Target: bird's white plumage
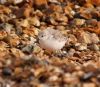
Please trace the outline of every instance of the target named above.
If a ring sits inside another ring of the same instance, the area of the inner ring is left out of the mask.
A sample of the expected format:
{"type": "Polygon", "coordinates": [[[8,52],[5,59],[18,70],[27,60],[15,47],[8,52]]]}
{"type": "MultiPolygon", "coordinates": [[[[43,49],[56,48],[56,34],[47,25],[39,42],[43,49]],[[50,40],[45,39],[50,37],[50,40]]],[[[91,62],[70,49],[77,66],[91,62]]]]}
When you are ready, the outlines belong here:
{"type": "Polygon", "coordinates": [[[60,31],[50,28],[48,28],[44,30],[39,33],[38,38],[39,36],[39,41],[40,47],[41,47],[45,49],[50,51],[54,51],[62,49],[65,44],[67,39],[65,39],[67,38],[63,36],[60,31]]]}

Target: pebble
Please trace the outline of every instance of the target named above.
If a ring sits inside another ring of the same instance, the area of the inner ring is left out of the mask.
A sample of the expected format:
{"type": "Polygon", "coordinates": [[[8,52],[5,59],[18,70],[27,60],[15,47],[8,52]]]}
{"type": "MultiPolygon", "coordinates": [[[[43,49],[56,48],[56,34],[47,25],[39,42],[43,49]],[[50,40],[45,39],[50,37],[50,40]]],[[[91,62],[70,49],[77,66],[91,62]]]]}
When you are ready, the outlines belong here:
{"type": "Polygon", "coordinates": [[[47,0],[34,0],[34,2],[36,6],[40,6],[44,5],[47,6],[47,0]]]}
{"type": "Polygon", "coordinates": [[[13,25],[9,24],[10,23],[5,23],[3,26],[3,27],[6,31],[9,35],[10,34],[12,29],[13,29],[13,25]]]}
{"type": "Polygon", "coordinates": [[[2,4],[4,4],[8,1],[6,0],[0,0],[1,5],[2,4]]]}
{"type": "Polygon", "coordinates": [[[3,75],[7,76],[11,76],[12,72],[13,71],[9,68],[4,68],[2,72],[3,75]]]}
{"type": "Polygon", "coordinates": [[[78,9],[81,7],[79,5],[75,5],[75,8],[78,9]]]}
{"type": "Polygon", "coordinates": [[[75,49],[70,49],[68,52],[69,57],[70,56],[73,56],[75,52],[75,49]]]}
{"type": "Polygon", "coordinates": [[[33,48],[33,52],[35,53],[39,53],[41,50],[42,49],[38,46],[36,44],[33,48]]]}
{"type": "Polygon", "coordinates": [[[78,34],[78,38],[77,36],[79,42],[81,43],[85,43],[88,44],[92,43],[90,35],[90,33],[82,31],[80,31],[76,34],[78,34]],[[79,37],[80,37],[80,38],[79,39],[79,37]]]}
{"type": "Polygon", "coordinates": [[[75,25],[80,25],[80,26],[84,24],[85,23],[85,19],[77,19],[79,18],[75,19],[74,20],[75,25]]]}
{"type": "Polygon", "coordinates": [[[90,35],[92,43],[96,43],[100,42],[99,37],[94,33],[90,34],[90,35]]]}
{"type": "Polygon", "coordinates": [[[13,0],[14,5],[15,4],[18,4],[24,1],[22,0],[13,0]]]}
{"type": "Polygon", "coordinates": [[[29,23],[35,26],[39,27],[40,26],[40,22],[38,18],[37,17],[33,17],[29,19],[29,23]]]}
{"type": "Polygon", "coordinates": [[[82,81],[86,81],[91,79],[94,75],[94,73],[93,72],[89,72],[85,74],[81,79],[82,81]]]}
{"type": "Polygon", "coordinates": [[[12,61],[9,59],[7,59],[6,62],[6,66],[8,66],[12,64],[12,61]]]}
{"type": "Polygon", "coordinates": [[[87,50],[87,44],[85,43],[76,43],[75,45],[77,50],[83,51],[81,50],[87,50]]]}
{"type": "Polygon", "coordinates": [[[97,86],[93,83],[85,83],[84,82],[83,87],[95,87],[97,86]]]}
{"type": "Polygon", "coordinates": [[[33,49],[33,46],[32,45],[28,45],[24,47],[23,46],[22,51],[27,53],[31,53],[33,49]]]}
{"type": "Polygon", "coordinates": [[[73,84],[78,82],[78,79],[74,76],[70,75],[72,74],[66,73],[63,78],[63,79],[66,84],[70,84],[73,83],[73,84]]]}
{"type": "Polygon", "coordinates": [[[4,31],[0,31],[0,40],[2,40],[7,37],[7,33],[4,31]]]}
{"type": "Polygon", "coordinates": [[[29,23],[27,19],[23,20],[19,23],[22,27],[28,27],[29,25],[29,23]]]}
{"type": "Polygon", "coordinates": [[[98,45],[97,44],[94,44],[90,45],[90,47],[91,50],[99,51],[100,49],[98,45]]]}
{"type": "Polygon", "coordinates": [[[11,34],[7,36],[6,40],[9,42],[10,46],[13,46],[11,47],[16,46],[20,43],[20,38],[15,34],[11,34]]]}
{"type": "Polygon", "coordinates": [[[73,9],[70,13],[73,15],[77,14],[76,13],[73,9]]]}
{"type": "Polygon", "coordinates": [[[58,80],[58,76],[54,75],[55,76],[51,76],[49,79],[49,81],[53,82],[58,80]]]}

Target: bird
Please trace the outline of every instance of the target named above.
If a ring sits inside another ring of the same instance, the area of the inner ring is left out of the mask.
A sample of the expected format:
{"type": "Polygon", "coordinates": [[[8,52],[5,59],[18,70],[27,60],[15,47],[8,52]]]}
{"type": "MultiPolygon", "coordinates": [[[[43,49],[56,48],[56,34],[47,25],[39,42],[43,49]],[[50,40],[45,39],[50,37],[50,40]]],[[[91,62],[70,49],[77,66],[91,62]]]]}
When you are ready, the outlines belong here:
{"type": "Polygon", "coordinates": [[[54,29],[50,27],[47,28],[39,32],[38,36],[39,40],[39,43],[40,47],[46,50],[51,52],[52,51],[56,51],[61,50],[64,46],[67,40],[67,38],[58,30],[54,29]]]}

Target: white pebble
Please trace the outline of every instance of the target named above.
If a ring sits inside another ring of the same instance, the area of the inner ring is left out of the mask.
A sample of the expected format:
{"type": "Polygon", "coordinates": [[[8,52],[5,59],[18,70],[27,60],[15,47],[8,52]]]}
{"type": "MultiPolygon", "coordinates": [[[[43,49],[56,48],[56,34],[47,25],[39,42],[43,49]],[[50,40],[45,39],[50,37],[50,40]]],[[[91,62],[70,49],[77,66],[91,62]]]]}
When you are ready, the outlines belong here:
{"type": "Polygon", "coordinates": [[[0,0],[0,4],[5,4],[7,1],[8,0],[0,0]]]}
{"type": "Polygon", "coordinates": [[[24,0],[14,0],[14,4],[18,4],[22,2],[24,0]]]}

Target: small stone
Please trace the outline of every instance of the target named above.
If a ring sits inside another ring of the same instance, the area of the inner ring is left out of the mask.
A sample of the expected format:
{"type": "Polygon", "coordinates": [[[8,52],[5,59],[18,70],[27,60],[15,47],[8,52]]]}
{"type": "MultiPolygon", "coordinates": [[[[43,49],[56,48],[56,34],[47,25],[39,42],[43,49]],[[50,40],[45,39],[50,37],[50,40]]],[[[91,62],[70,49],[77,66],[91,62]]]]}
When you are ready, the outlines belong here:
{"type": "Polygon", "coordinates": [[[55,27],[59,30],[60,30],[65,33],[64,29],[66,28],[63,26],[58,25],[58,26],[55,27]]]}
{"type": "Polygon", "coordinates": [[[7,56],[8,52],[8,49],[7,51],[8,44],[6,44],[6,43],[1,41],[0,44],[0,59],[6,59],[1,57],[4,57],[5,53],[7,56]]]}
{"type": "Polygon", "coordinates": [[[77,14],[76,13],[73,9],[70,13],[73,15],[77,14]]]}
{"type": "Polygon", "coordinates": [[[69,84],[73,83],[73,84],[78,82],[78,79],[74,76],[70,75],[72,74],[66,73],[63,78],[63,81],[66,83],[71,83],[69,84]]]}
{"type": "Polygon", "coordinates": [[[7,33],[4,31],[0,31],[0,40],[2,40],[7,37],[7,33]]]}
{"type": "Polygon", "coordinates": [[[8,0],[0,0],[0,4],[5,4],[7,1],[8,0]]]}
{"type": "Polygon", "coordinates": [[[69,57],[70,56],[73,56],[75,52],[75,49],[70,49],[68,52],[69,57]]]}
{"type": "Polygon", "coordinates": [[[91,0],[94,5],[99,6],[100,6],[100,0],[91,0]]]}
{"type": "Polygon", "coordinates": [[[76,49],[80,50],[80,51],[88,49],[87,48],[87,44],[85,43],[79,44],[81,43],[77,43],[76,45],[75,43],[76,49]]]}
{"type": "Polygon", "coordinates": [[[6,31],[9,35],[10,34],[12,29],[13,29],[13,25],[9,24],[10,23],[5,23],[3,27],[6,31]]]}
{"type": "Polygon", "coordinates": [[[15,67],[14,74],[17,75],[18,75],[23,72],[23,69],[19,67],[17,67],[16,69],[15,67]]]}
{"type": "Polygon", "coordinates": [[[30,37],[30,39],[29,44],[32,45],[36,42],[36,39],[32,37],[30,37]]]}
{"type": "Polygon", "coordinates": [[[41,50],[41,48],[39,46],[35,45],[33,49],[34,54],[35,53],[39,53],[41,50]]]}
{"type": "Polygon", "coordinates": [[[52,4],[51,6],[50,4],[50,8],[54,11],[58,12],[62,12],[63,10],[61,6],[60,5],[56,5],[52,4]]]}
{"type": "Polygon", "coordinates": [[[68,22],[68,18],[63,14],[58,13],[60,12],[56,12],[52,14],[53,19],[55,19],[55,21],[63,22],[67,23],[68,22]]]}
{"type": "Polygon", "coordinates": [[[23,29],[23,32],[25,37],[30,37],[28,36],[33,37],[35,37],[33,36],[37,33],[35,29],[37,29],[33,27],[31,28],[27,28],[23,29]]]}
{"type": "Polygon", "coordinates": [[[7,59],[6,62],[6,66],[8,66],[12,64],[12,61],[9,59],[7,59]]]}
{"type": "Polygon", "coordinates": [[[94,9],[90,7],[89,7],[85,9],[80,11],[81,15],[80,13],[80,16],[86,19],[92,19],[91,11],[92,13],[94,9]]]}
{"type": "Polygon", "coordinates": [[[26,19],[24,20],[22,20],[19,24],[23,27],[28,27],[29,25],[28,20],[26,19]]]}
{"type": "Polygon", "coordinates": [[[96,19],[90,19],[86,21],[86,24],[92,26],[96,26],[98,22],[97,21],[96,19]]]}
{"type": "Polygon", "coordinates": [[[52,81],[57,81],[58,80],[58,76],[54,75],[55,76],[51,76],[49,79],[49,81],[54,82],[52,81]]]}
{"type": "Polygon", "coordinates": [[[31,6],[28,4],[23,5],[21,8],[15,10],[17,11],[14,12],[17,18],[19,18],[23,17],[28,18],[29,17],[32,10],[31,6]]]}
{"type": "Polygon", "coordinates": [[[14,5],[15,4],[18,4],[24,1],[22,0],[13,0],[14,5]]]}
{"type": "Polygon", "coordinates": [[[78,37],[77,35],[78,40],[80,43],[84,43],[88,44],[92,43],[90,35],[90,33],[82,31],[80,31],[77,33],[78,37]],[[80,38],[79,39],[79,37],[80,37],[80,38]]]}
{"type": "Polygon", "coordinates": [[[17,35],[21,35],[23,31],[22,32],[22,27],[20,26],[16,26],[16,33],[17,35]]]}
{"type": "Polygon", "coordinates": [[[7,40],[10,44],[10,46],[17,46],[20,42],[20,38],[15,34],[10,34],[7,38],[7,40]]]}
{"type": "Polygon", "coordinates": [[[59,4],[61,3],[57,1],[59,0],[49,0],[49,2],[57,4],[59,4]]]}
{"type": "MultiPolygon", "coordinates": [[[[36,77],[40,75],[40,74],[44,72],[45,69],[42,67],[40,68],[39,68],[35,70],[34,69],[34,74],[36,77]]],[[[45,76],[44,75],[39,78],[41,80],[45,79],[45,76]]]]}
{"type": "Polygon", "coordinates": [[[24,58],[25,54],[20,50],[15,48],[11,48],[11,51],[14,56],[18,58],[24,58]]]}
{"type": "Polygon", "coordinates": [[[31,6],[27,4],[22,8],[23,10],[23,16],[27,18],[28,17],[29,17],[32,10],[31,6]]]}
{"type": "MultiPolygon", "coordinates": [[[[4,14],[10,14],[11,13],[11,9],[3,5],[0,5],[0,13],[3,13],[2,16],[4,16],[4,14]]],[[[9,19],[8,17],[5,16],[7,18],[9,19]]],[[[0,15],[1,16],[1,15],[0,15]]],[[[1,18],[1,17],[0,18],[1,18]]]]}
{"type": "Polygon", "coordinates": [[[91,36],[91,39],[92,43],[96,43],[100,42],[99,37],[94,33],[93,33],[89,36],[91,36]]]}
{"type": "Polygon", "coordinates": [[[77,73],[79,77],[82,77],[84,74],[84,72],[82,71],[78,71],[77,73]]]}
{"type": "Polygon", "coordinates": [[[11,85],[10,84],[6,84],[6,87],[11,87],[11,85]]]}
{"type": "Polygon", "coordinates": [[[68,40],[68,42],[73,44],[77,43],[78,40],[77,39],[75,36],[76,35],[70,34],[68,40]]]}
{"type": "Polygon", "coordinates": [[[73,11],[71,7],[69,6],[65,6],[64,9],[64,13],[66,14],[71,18],[73,18],[73,13],[72,15],[73,12],[71,11],[73,11]]]}
{"type": "Polygon", "coordinates": [[[100,49],[98,45],[97,44],[94,44],[90,45],[90,47],[91,50],[99,51],[100,49]]]}
{"type": "Polygon", "coordinates": [[[83,81],[86,81],[90,79],[94,76],[94,73],[93,72],[90,72],[86,73],[85,76],[84,74],[82,78],[81,76],[81,80],[83,81]]]}
{"type": "Polygon", "coordinates": [[[93,83],[85,83],[84,82],[83,87],[95,87],[97,86],[93,83]]]}
{"type": "Polygon", "coordinates": [[[38,18],[37,17],[33,17],[29,19],[29,23],[33,25],[38,27],[39,25],[40,27],[40,22],[38,18]]]}
{"type": "Polygon", "coordinates": [[[82,31],[80,31],[77,33],[78,37],[77,37],[80,43],[88,43],[86,44],[96,43],[100,42],[99,38],[95,33],[91,33],[82,31]],[[80,38],[79,39],[79,37],[80,37],[80,38]]]}
{"type": "Polygon", "coordinates": [[[37,87],[51,87],[49,85],[45,84],[38,84],[37,87]]]}
{"type": "Polygon", "coordinates": [[[22,50],[23,52],[27,53],[31,53],[33,48],[32,45],[28,45],[22,48],[22,50]]]}
{"type": "Polygon", "coordinates": [[[39,33],[39,29],[38,28],[34,28],[34,34],[37,36],[39,33]]]}
{"type": "Polygon", "coordinates": [[[2,74],[6,76],[10,76],[12,74],[12,70],[9,68],[4,68],[2,72],[2,74]]]}
{"type": "Polygon", "coordinates": [[[36,6],[40,6],[45,5],[46,7],[47,3],[47,0],[34,0],[36,6]]]}
{"type": "Polygon", "coordinates": [[[85,20],[83,19],[77,19],[79,18],[75,19],[74,20],[75,25],[80,25],[80,26],[84,24],[85,22],[85,20]]]}
{"type": "Polygon", "coordinates": [[[78,9],[81,7],[79,5],[75,5],[75,8],[78,9]]]}

